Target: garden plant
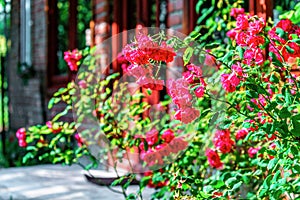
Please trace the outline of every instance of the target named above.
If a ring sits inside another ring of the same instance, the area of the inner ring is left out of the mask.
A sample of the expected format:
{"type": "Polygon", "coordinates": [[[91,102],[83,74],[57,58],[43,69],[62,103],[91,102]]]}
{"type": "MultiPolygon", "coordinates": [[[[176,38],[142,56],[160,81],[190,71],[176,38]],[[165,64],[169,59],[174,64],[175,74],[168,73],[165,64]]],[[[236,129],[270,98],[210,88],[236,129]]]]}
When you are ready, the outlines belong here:
{"type": "Polygon", "coordinates": [[[124,47],[118,61],[122,68],[123,74],[114,74],[104,77],[97,69],[98,59],[95,48],[65,52],[65,59],[72,71],[78,71],[77,79],[55,93],[49,104],[50,109],[58,103],[64,102],[67,108],[44,125],[40,125],[18,129],[17,136],[20,146],[26,148],[24,162],[31,158],[46,159],[54,163],[80,163],[81,156],[89,156],[91,163],[83,167],[89,169],[100,163],[109,163],[118,175],[118,179],[112,183],[111,188],[126,179],[121,192],[126,199],[142,199],[142,192],[145,187],[156,188],[151,198],[158,199],[298,199],[300,192],[300,170],[299,153],[300,131],[300,92],[299,75],[294,71],[298,69],[300,53],[300,27],[288,19],[282,19],[276,25],[259,17],[246,14],[243,8],[237,8],[237,4],[227,11],[227,18],[232,21],[227,27],[226,38],[220,42],[205,44],[207,38],[195,31],[185,38],[174,36],[164,31],[153,34],[139,32],[131,42],[124,47]],[[161,78],[161,70],[169,68],[177,57],[182,59],[184,71],[175,78],[161,78]],[[126,157],[129,161],[130,154],[138,154],[140,165],[130,165],[129,173],[123,176],[118,174],[118,164],[126,157]],[[142,100],[154,92],[166,89],[168,95],[154,109],[150,109],[152,105],[142,100]],[[141,174],[139,191],[129,194],[126,191],[131,181],[137,178],[141,174]],[[69,113],[74,113],[74,122],[66,122],[59,119],[69,113]]]}

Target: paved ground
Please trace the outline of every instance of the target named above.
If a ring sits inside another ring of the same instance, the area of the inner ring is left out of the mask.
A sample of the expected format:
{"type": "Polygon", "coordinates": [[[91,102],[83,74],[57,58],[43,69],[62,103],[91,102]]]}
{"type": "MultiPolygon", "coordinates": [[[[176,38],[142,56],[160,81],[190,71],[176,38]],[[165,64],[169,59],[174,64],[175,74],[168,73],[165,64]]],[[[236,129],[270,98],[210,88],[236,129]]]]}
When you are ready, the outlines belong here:
{"type": "MultiPolygon", "coordinates": [[[[37,200],[70,200],[68,199],[77,200],[77,199],[84,200],[115,200],[124,199],[122,195],[115,193],[104,187],[87,182],[82,170],[79,166],[75,166],[45,165],[38,166],[16,168],[0,169],[0,200],[24,200],[28,199],[37,200]]],[[[149,199],[151,191],[146,189],[143,195],[145,199],[149,199]]],[[[133,192],[138,188],[135,186],[130,186],[129,192],[133,192]]],[[[120,189],[118,186],[114,189],[120,189]]]]}

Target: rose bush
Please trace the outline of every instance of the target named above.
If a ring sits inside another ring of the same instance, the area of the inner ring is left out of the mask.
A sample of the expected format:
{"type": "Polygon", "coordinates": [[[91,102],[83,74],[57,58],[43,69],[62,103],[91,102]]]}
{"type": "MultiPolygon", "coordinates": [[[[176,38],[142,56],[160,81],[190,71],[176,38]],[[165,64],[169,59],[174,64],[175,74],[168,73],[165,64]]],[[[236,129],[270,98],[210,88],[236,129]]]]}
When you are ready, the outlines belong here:
{"type": "Polygon", "coordinates": [[[55,93],[49,105],[63,101],[67,104],[66,109],[45,125],[21,129],[17,133],[20,146],[26,148],[28,152],[24,159],[36,157],[69,164],[76,161],[83,155],[88,155],[94,164],[108,152],[101,152],[101,156],[96,158],[89,152],[88,145],[99,144],[97,132],[103,133],[111,145],[107,150],[111,152],[115,149],[121,152],[121,158],[124,154],[124,149],[137,147],[142,164],[149,170],[141,180],[139,191],[135,194],[126,195],[126,188],[136,175],[131,173],[115,181],[112,185],[119,183],[125,178],[129,178],[128,184],[123,185],[123,194],[129,199],[141,197],[141,192],[147,185],[157,189],[152,198],[191,199],[209,199],[214,198],[225,199],[299,199],[300,189],[300,171],[299,152],[300,130],[300,103],[299,78],[296,73],[299,63],[300,45],[300,27],[294,24],[288,19],[284,19],[272,27],[261,18],[244,13],[244,9],[233,9],[230,14],[236,21],[236,26],[227,33],[230,39],[225,50],[211,45],[201,48],[192,44],[196,39],[195,33],[183,40],[175,37],[168,38],[161,34],[152,36],[144,35],[137,35],[136,40],[123,48],[122,68],[124,72],[135,78],[138,85],[149,90],[162,90],[165,84],[170,98],[160,104],[163,109],[172,101],[176,108],[158,120],[140,116],[150,107],[147,103],[140,101],[145,94],[137,93],[131,96],[126,92],[128,83],[116,81],[117,75],[112,75],[101,81],[95,67],[93,52],[83,51],[80,56],[67,53],[65,57],[69,62],[71,70],[77,70],[78,61],[90,66],[78,75],[78,83],[74,82],[55,93]],[[159,72],[161,67],[172,62],[176,53],[184,49],[183,59],[185,71],[180,78],[166,80],[160,79],[159,72]],[[58,122],[59,118],[72,109],[76,112],[76,122],[58,122]],[[207,67],[217,67],[217,72],[207,76],[207,67]],[[192,64],[194,58],[200,59],[200,64],[192,64]],[[92,124],[95,118],[99,126],[85,126],[92,124]],[[136,125],[132,127],[130,121],[134,121],[136,125]],[[73,145],[71,141],[77,141],[78,145],[73,145]],[[80,61],[81,55],[85,60],[80,61]]]}

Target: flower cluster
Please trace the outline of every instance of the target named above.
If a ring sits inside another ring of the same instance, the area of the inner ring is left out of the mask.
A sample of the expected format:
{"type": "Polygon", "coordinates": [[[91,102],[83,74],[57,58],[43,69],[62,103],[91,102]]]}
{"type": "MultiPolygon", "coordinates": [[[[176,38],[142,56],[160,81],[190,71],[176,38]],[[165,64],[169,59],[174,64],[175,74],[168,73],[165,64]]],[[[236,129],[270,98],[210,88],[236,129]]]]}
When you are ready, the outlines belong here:
{"type": "Polygon", "coordinates": [[[228,153],[231,151],[233,144],[234,146],[234,141],[230,138],[230,134],[229,130],[217,130],[213,139],[214,146],[220,151],[223,153],[228,153]]]}
{"type": "Polygon", "coordinates": [[[16,138],[17,136],[18,142],[20,147],[27,147],[26,136],[26,130],[25,128],[21,128],[19,129],[18,129],[16,133],[16,138]]]}
{"type": "MultiPolygon", "coordinates": [[[[214,136],[213,141],[215,148],[224,154],[231,152],[232,148],[232,147],[235,143],[234,142],[230,137],[230,132],[227,128],[226,130],[217,130],[214,136]]],[[[207,149],[206,151],[206,155],[209,163],[211,167],[220,169],[223,165],[217,152],[217,151],[211,149],[207,149]]]]}
{"type": "Polygon", "coordinates": [[[156,74],[159,70],[159,65],[161,65],[161,62],[168,63],[173,61],[175,55],[176,55],[173,48],[167,45],[165,41],[161,42],[161,44],[155,41],[150,37],[146,35],[141,34],[137,36],[137,37],[135,42],[129,44],[124,47],[122,52],[126,60],[132,65],[122,64],[123,71],[128,74],[134,76],[137,80],[136,82],[143,87],[153,90],[163,90],[164,81],[159,79],[152,74],[156,74]]]}
{"type": "Polygon", "coordinates": [[[200,114],[199,110],[195,109],[192,105],[193,101],[193,97],[191,93],[190,92],[189,83],[183,78],[182,78],[175,80],[170,79],[167,83],[168,92],[172,99],[175,104],[177,105],[178,109],[175,114],[175,119],[179,120],[186,124],[190,123],[191,122],[197,118],[200,114]]]}
{"type": "Polygon", "coordinates": [[[175,55],[176,55],[173,48],[167,45],[165,41],[164,41],[160,44],[154,41],[148,36],[143,34],[139,34],[136,39],[136,40],[137,41],[127,45],[123,48],[123,54],[126,60],[133,64],[140,65],[150,64],[152,60],[153,61],[160,61],[168,63],[173,61],[175,55]]]}
{"type": "Polygon", "coordinates": [[[74,51],[68,51],[64,52],[64,59],[67,63],[71,71],[77,71],[78,69],[78,62],[81,60],[82,56],[81,52],[80,52],[76,49],[72,50],[74,51]]]}
{"type": "Polygon", "coordinates": [[[238,15],[242,14],[246,13],[245,12],[244,8],[232,8],[230,13],[230,17],[231,16],[235,18],[237,18],[238,15]]]}
{"type": "Polygon", "coordinates": [[[239,14],[236,18],[236,28],[227,32],[227,36],[233,40],[235,40],[238,46],[246,48],[246,52],[245,50],[243,57],[244,59],[244,63],[251,66],[256,65],[261,65],[264,61],[263,53],[260,47],[262,45],[266,42],[265,41],[264,37],[260,35],[264,29],[264,28],[266,24],[264,19],[263,18],[259,18],[255,16],[250,17],[249,15],[243,14],[239,14]]]}
{"type": "Polygon", "coordinates": [[[137,83],[145,88],[148,88],[154,90],[161,90],[163,89],[164,81],[162,80],[157,79],[152,75],[153,73],[153,66],[149,64],[148,66],[138,65],[132,65],[128,66],[126,70],[127,70],[128,74],[137,78],[136,83],[137,83]]]}
{"type": "Polygon", "coordinates": [[[191,85],[198,85],[195,90],[194,92],[196,96],[196,97],[200,98],[204,96],[205,91],[206,83],[204,80],[201,68],[200,67],[193,64],[186,65],[187,71],[183,73],[183,78],[191,85]]]}
{"type": "Polygon", "coordinates": [[[296,58],[300,56],[300,47],[297,43],[293,41],[295,35],[297,39],[300,35],[300,28],[299,26],[294,24],[288,19],[284,19],[284,20],[279,21],[276,26],[273,27],[268,33],[270,37],[271,46],[270,44],[269,46],[269,51],[275,54],[278,60],[282,62],[284,61],[287,62],[293,62],[295,57],[296,58]]]}
{"type": "Polygon", "coordinates": [[[170,129],[165,130],[160,136],[159,133],[155,128],[150,131],[146,133],[146,137],[145,138],[141,137],[141,142],[139,146],[140,151],[141,151],[140,155],[141,159],[145,161],[149,167],[151,167],[155,165],[157,166],[161,166],[165,163],[164,162],[163,158],[169,156],[170,156],[171,153],[176,154],[183,150],[187,148],[188,144],[183,138],[179,137],[175,137],[175,136],[174,132],[170,129]],[[147,147],[146,149],[145,145],[146,143],[147,147]]]}

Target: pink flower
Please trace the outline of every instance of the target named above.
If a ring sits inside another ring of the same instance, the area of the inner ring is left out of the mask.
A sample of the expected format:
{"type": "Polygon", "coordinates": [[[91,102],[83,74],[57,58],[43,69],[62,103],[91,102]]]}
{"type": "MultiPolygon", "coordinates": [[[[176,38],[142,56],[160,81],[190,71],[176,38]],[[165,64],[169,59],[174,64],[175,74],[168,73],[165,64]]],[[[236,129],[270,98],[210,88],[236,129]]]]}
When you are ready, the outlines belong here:
{"type": "Polygon", "coordinates": [[[264,60],[262,52],[263,51],[259,48],[254,48],[252,49],[247,49],[244,53],[244,63],[251,66],[256,65],[254,64],[260,65],[262,64],[264,60]]]}
{"type": "Polygon", "coordinates": [[[242,31],[237,33],[235,38],[236,40],[236,42],[238,45],[244,47],[242,46],[247,46],[246,39],[248,38],[248,34],[245,32],[242,31]]]}
{"type": "Polygon", "coordinates": [[[213,142],[216,148],[222,152],[223,153],[228,153],[231,151],[233,144],[234,146],[234,141],[230,139],[230,134],[229,130],[217,130],[214,137],[213,142]]]}
{"type": "Polygon", "coordinates": [[[71,71],[76,71],[78,70],[78,66],[77,63],[81,60],[82,56],[80,52],[76,49],[72,50],[74,51],[68,51],[64,52],[64,59],[67,63],[71,71]]]}
{"type": "Polygon", "coordinates": [[[257,19],[259,20],[255,20],[252,22],[250,22],[249,26],[249,30],[253,35],[258,34],[262,31],[266,24],[265,20],[262,18],[257,19]]]}
{"type": "Polygon", "coordinates": [[[245,13],[244,8],[232,8],[230,13],[230,17],[231,16],[235,18],[239,15],[242,14],[244,14],[245,13]]]}
{"type": "Polygon", "coordinates": [[[169,153],[172,153],[172,151],[169,144],[165,143],[163,144],[157,145],[155,148],[156,151],[163,157],[163,156],[167,156],[171,154],[169,153]]]}
{"type": "Polygon", "coordinates": [[[87,88],[87,84],[85,80],[82,80],[78,82],[79,87],[83,89],[86,89],[87,88]]]}
{"type": "Polygon", "coordinates": [[[173,153],[177,153],[186,149],[188,145],[188,142],[186,141],[181,137],[176,137],[178,138],[175,138],[170,142],[168,146],[169,146],[170,151],[173,153]]]}
{"type": "Polygon", "coordinates": [[[242,77],[243,75],[243,67],[242,69],[241,64],[239,61],[237,64],[233,64],[231,67],[231,68],[238,76],[242,77]]]}
{"type": "Polygon", "coordinates": [[[236,21],[237,19],[236,24],[237,29],[243,30],[247,30],[249,26],[248,20],[248,16],[243,14],[239,14],[241,15],[238,15],[236,21]]]}
{"type": "Polygon", "coordinates": [[[175,136],[174,137],[174,132],[170,129],[166,129],[168,130],[164,131],[161,137],[162,137],[162,141],[163,140],[167,143],[171,142],[172,140],[175,136]]]}
{"type": "Polygon", "coordinates": [[[189,71],[194,74],[198,77],[201,77],[202,75],[202,71],[201,67],[197,66],[193,64],[190,64],[186,66],[189,71]]]}
{"type": "Polygon", "coordinates": [[[26,138],[26,129],[25,128],[21,128],[19,129],[18,129],[16,133],[16,137],[20,140],[25,140],[26,138]]]}
{"type": "Polygon", "coordinates": [[[155,128],[151,130],[146,133],[146,140],[149,146],[153,146],[158,140],[158,132],[155,128]]]}
{"type": "Polygon", "coordinates": [[[222,164],[219,156],[216,151],[215,151],[211,149],[207,149],[205,154],[207,157],[209,165],[214,168],[220,169],[223,165],[223,162],[222,164]]]}
{"type": "Polygon", "coordinates": [[[205,88],[202,86],[198,86],[200,87],[196,88],[195,93],[195,95],[199,98],[203,97],[204,95],[205,88]]]}
{"type": "Polygon", "coordinates": [[[282,29],[286,32],[290,32],[292,30],[293,26],[293,24],[291,20],[289,19],[282,19],[284,20],[280,20],[275,27],[278,27],[282,29]]]}
{"type": "Polygon", "coordinates": [[[230,73],[232,74],[222,74],[221,77],[221,82],[224,89],[228,92],[233,92],[237,89],[236,88],[239,84],[240,83],[240,79],[237,77],[235,73],[230,73]]]}
{"type": "Polygon", "coordinates": [[[192,96],[190,93],[189,86],[188,88],[188,83],[185,79],[181,78],[179,79],[175,80],[177,81],[170,79],[169,81],[168,79],[167,86],[168,92],[172,99],[175,104],[180,108],[190,107],[192,104],[192,96]]]}
{"type": "Polygon", "coordinates": [[[19,146],[24,148],[27,147],[28,144],[27,144],[26,140],[24,140],[20,139],[18,142],[19,146]]]}
{"type": "Polygon", "coordinates": [[[260,45],[264,44],[264,42],[265,42],[263,37],[261,36],[256,36],[250,35],[250,36],[246,38],[246,43],[248,47],[252,48],[256,48],[260,45]]]}
{"type": "Polygon", "coordinates": [[[83,139],[81,137],[77,132],[74,136],[75,140],[76,140],[79,147],[81,147],[84,143],[83,139]]]}
{"type": "Polygon", "coordinates": [[[253,158],[261,148],[262,147],[253,148],[255,147],[250,147],[248,150],[248,154],[250,158],[253,158]]]}
{"type": "Polygon", "coordinates": [[[199,110],[192,107],[186,107],[181,109],[181,121],[186,124],[190,123],[200,116],[200,114],[199,110]]]}
{"type": "Polygon", "coordinates": [[[238,131],[237,130],[236,136],[236,140],[240,140],[245,138],[248,134],[248,130],[246,129],[242,129],[238,131]]]}
{"type": "Polygon", "coordinates": [[[187,71],[182,74],[182,75],[185,80],[190,84],[194,83],[194,75],[189,71],[187,71]]]}
{"type": "Polygon", "coordinates": [[[235,29],[232,29],[230,30],[225,34],[231,39],[234,40],[237,34],[237,33],[235,29]]]}

